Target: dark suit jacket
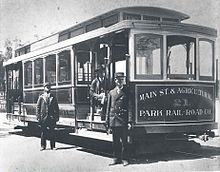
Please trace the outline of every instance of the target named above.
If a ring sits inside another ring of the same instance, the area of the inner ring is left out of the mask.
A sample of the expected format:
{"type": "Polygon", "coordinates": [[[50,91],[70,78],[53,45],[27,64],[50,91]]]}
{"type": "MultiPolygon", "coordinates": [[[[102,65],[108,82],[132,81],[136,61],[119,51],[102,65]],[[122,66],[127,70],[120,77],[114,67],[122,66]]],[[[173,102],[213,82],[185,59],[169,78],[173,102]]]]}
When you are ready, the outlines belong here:
{"type": "Polygon", "coordinates": [[[123,126],[127,126],[128,120],[128,94],[126,88],[123,88],[119,94],[118,95],[117,88],[115,88],[109,92],[108,97],[106,115],[106,122],[109,127],[116,127],[123,126]]]}
{"type": "Polygon", "coordinates": [[[38,121],[42,124],[47,123],[49,122],[49,126],[51,121],[51,123],[57,123],[55,122],[59,121],[59,108],[56,97],[51,94],[50,95],[48,102],[47,102],[46,98],[44,94],[43,94],[39,96],[37,103],[36,113],[38,121]]]}

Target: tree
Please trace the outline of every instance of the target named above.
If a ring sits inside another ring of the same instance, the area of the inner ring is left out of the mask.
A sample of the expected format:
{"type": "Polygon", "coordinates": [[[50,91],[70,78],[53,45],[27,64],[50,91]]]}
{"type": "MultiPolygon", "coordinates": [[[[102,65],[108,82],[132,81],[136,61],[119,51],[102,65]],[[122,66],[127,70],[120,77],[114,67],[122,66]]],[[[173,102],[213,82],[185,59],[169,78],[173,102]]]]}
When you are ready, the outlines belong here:
{"type": "Polygon", "coordinates": [[[11,41],[8,39],[7,38],[4,45],[5,51],[3,59],[6,61],[12,58],[12,50],[13,52],[12,45],[12,41],[11,41]]]}
{"type": "Polygon", "coordinates": [[[0,52],[0,60],[2,60],[6,61],[12,58],[13,51],[17,48],[21,46],[22,46],[21,40],[17,38],[15,38],[15,39],[11,41],[12,40],[7,39],[5,40],[4,47],[4,53],[2,52],[0,52]]]}

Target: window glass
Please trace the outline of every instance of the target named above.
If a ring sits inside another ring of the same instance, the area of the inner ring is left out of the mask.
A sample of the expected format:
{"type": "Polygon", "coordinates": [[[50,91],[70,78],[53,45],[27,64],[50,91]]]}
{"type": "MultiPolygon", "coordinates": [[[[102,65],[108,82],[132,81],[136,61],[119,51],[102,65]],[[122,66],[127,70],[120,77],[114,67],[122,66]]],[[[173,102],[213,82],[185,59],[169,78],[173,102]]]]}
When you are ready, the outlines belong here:
{"type": "Polygon", "coordinates": [[[59,74],[58,79],[59,83],[70,83],[71,77],[71,64],[70,55],[70,51],[64,51],[58,54],[59,58],[59,71],[58,69],[59,74]]]}
{"type": "Polygon", "coordinates": [[[107,27],[114,24],[118,22],[119,18],[119,15],[118,14],[114,14],[114,15],[104,18],[102,21],[104,27],[107,27]]]}
{"type": "Polygon", "coordinates": [[[136,77],[137,79],[153,77],[151,76],[155,75],[161,75],[161,62],[162,42],[162,37],[158,35],[144,34],[137,34],[135,38],[135,43],[136,54],[135,52],[136,60],[136,77]]]}
{"type": "Polygon", "coordinates": [[[123,18],[123,20],[141,20],[141,15],[135,14],[124,13],[123,18]]]}
{"type": "Polygon", "coordinates": [[[25,75],[24,79],[24,83],[26,87],[31,87],[32,85],[32,63],[30,60],[28,63],[27,61],[24,65],[24,77],[25,75]]]}
{"type": "Polygon", "coordinates": [[[71,38],[79,35],[84,33],[84,27],[83,27],[70,31],[70,36],[71,38]]]}
{"type": "Polygon", "coordinates": [[[200,58],[199,56],[200,62],[200,76],[203,76],[204,80],[205,78],[207,79],[213,76],[212,72],[213,72],[213,43],[208,41],[202,40],[200,40],[199,43],[199,54],[200,58]]]}
{"type": "Polygon", "coordinates": [[[56,96],[59,104],[60,103],[62,104],[67,103],[71,103],[72,101],[72,93],[71,88],[68,88],[64,89],[57,89],[56,92],[56,96]]]}
{"type": "Polygon", "coordinates": [[[51,84],[55,84],[56,80],[56,55],[51,55],[47,57],[46,58],[46,62],[45,66],[46,66],[45,73],[46,79],[45,77],[46,82],[50,82],[51,84]]]}
{"type": "Polygon", "coordinates": [[[168,78],[175,79],[180,79],[194,78],[195,70],[195,39],[190,37],[182,36],[168,36],[167,39],[167,70],[168,78]]]}
{"type": "Polygon", "coordinates": [[[19,81],[19,70],[13,70],[13,89],[19,89],[20,88],[19,81]]]}
{"type": "Polygon", "coordinates": [[[143,20],[156,21],[160,21],[160,17],[150,16],[146,16],[145,14],[143,17],[143,20]]]}
{"type": "MultiPolygon", "coordinates": [[[[88,52],[78,52],[77,55],[77,79],[78,83],[87,84],[85,83],[90,83],[91,81],[91,68],[92,66],[90,62],[90,53],[88,52]]],[[[93,55],[94,57],[94,54],[93,55]]]]}
{"type": "Polygon", "coordinates": [[[44,91],[25,91],[24,94],[24,102],[27,103],[37,103],[37,101],[39,97],[43,92],[44,91]]]}
{"type": "Polygon", "coordinates": [[[11,70],[9,70],[8,73],[8,89],[12,89],[13,88],[13,84],[12,80],[13,76],[12,78],[13,75],[11,70]]]}
{"type": "Polygon", "coordinates": [[[35,76],[34,81],[35,85],[42,85],[43,81],[43,59],[39,58],[41,59],[36,59],[34,62],[34,70],[35,68],[34,74],[34,78],[35,76]]]}
{"type": "Polygon", "coordinates": [[[58,39],[59,41],[59,42],[69,39],[69,33],[63,33],[65,34],[60,34],[58,39]]]}
{"type": "Polygon", "coordinates": [[[19,89],[20,88],[19,81],[19,70],[9,70],[8,73],[8,89],[19,89]]]}

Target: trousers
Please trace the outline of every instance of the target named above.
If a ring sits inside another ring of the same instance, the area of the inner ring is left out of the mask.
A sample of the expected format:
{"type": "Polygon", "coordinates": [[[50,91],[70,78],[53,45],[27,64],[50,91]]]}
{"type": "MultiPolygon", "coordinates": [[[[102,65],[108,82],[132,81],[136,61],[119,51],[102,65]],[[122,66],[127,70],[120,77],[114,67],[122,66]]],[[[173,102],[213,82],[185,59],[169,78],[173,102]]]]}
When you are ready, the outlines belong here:
{"type": "Polygon", "coordinates": [[[55,148],[55,133],[54,131],[55,125],[49,125],[41,124],[41,146],[42,148],[46,148],[46,141],[47,139],[50,140],[50,145],[51,149],[55,148]]]}
{"type": "Polygon", "coordinates": [[[116,159],[120,161],[120,160],[125,159],[123,160],[128,160],[129,156],[128,147],[127,136],[128,138],[128,130],[126,126],[122,126],[118,127],[112,127],[113,143],[113,154],[116,159]]]}

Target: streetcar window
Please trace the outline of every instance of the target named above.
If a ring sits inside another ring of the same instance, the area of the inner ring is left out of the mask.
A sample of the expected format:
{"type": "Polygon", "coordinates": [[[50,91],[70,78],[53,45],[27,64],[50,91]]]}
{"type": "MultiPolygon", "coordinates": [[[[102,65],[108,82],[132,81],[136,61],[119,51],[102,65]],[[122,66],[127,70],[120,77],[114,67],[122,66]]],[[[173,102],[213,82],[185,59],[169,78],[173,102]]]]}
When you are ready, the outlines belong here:
{"type": "Polygon", "coordinates": [[[58,54],[59,58],[59,67],[58,71],[59,73],[58,78],[59,84],[64,83],[70,83],[71,79],[71,66],[70,55],[70,51],[64,51],[58,54]]]}
{"type": "Polygon", "coordinates": [[[8,89],[12,89],[13,87],[12,82],[13,84],[12,79],[12,71],[10,69],[8,72],[8,89]]]}
{"type": "Polygon", "coordinates": [[[44,91],[27,91],[25,92],[24,93],[24,102],[27,103],[37,103],[37,101],[39,97],[43,92],[44,91]]]}
{"type": "Polygon", "coordinates": [[[13,89],[19,89],[19,70],[13,70],[13,89]]]}
{"type": "Polygon", "coordinates": [[[205,80],[213,80],[213,42],[205,40],[200,40],[199,43],[199,58],[200,70],[199,68],[200,74],[200,79],[205,80]]]}
{"type": "Polygon", "coordinates": [[[160,21],[160,17],[152,16],[143,15],[143,20],[154,21],[160,21]]]}
{"type": "Polygon", "coordinates": [[[19,89],[19,71],[17,70],[9,70],[8,73],[8,89],[19,89]]]}
{"type": "Polygon", "coordinates": [[[97,21],[96,21],[92,23],[87,25],[86,28],[86,32],[88,32],[96,29],[102,27],[102,24],[100,20],[99,20],[97,21]]]}
{"type": "Polygon", "coordinates": [[[167,37],[167,70],[168,78],[171,79],[193,79],[195,75],[195,38],[193,38],[185,36],[179,36],[173,35],[167,37]]]}
{"type": "Polygon", "coordinates": [[[45,73],[46,79],[45,77],[46,82],[50,82],[51,84],[55,84],[56,82],[56,55],[48,55],[50,56],[46,57],[46,62],[45,66],[46,66],[45,73]]]}
{"type": "Polygon", "coordinates": [[[136,14],[124,13],[123,18],[123,20],[141,20],[141,15],[136,14]]]}
{"type": "Polygon", "coordinates": [[[72,96],[71,88],[67,88],[63,89],[57,89],[56,92],[56,96],[59,104],[60,103],[62,104],[67,103],[71,103],[72,102],[72,98],[71,94],[72,96]]]}
{"type": "MultiPolygon", "coordinates": [[[[91,70],[92,66],[90,62],[91,61],[90,58],[90,52],[84,51],[82,52],[78,52],[77,55],[77,82],[81,84],[86,84],[90,83],[92,78],[91,75],[91,70]]],[[[93,55],[94,57],[94,54],[93,55]]]]}
{"type": "Polygon", "coordinates": [[[69,33],[64,33],[62,34],[63,33],[59,34],[59,39],[58,37],[59,41],[58,39],[59,42],[69,39],[70,36],[69,33]]]}
{"type": "Polygon", "coordinates": [[[148,34],[137,34],[135,38],[135,50],[136,62],[136,79],[152,79],[157,78],[157,79],[162,77],[161,72],[161,66],[162,46],[162,36],[158,35],[148,34]]]}
{"type": "Polygon", "coordinates": [[[34,81],[35,85],[42,85],[43,83],[43,59],[39,58],[41,59],[36,59],[34,62],[34,81]]]}
{"type": "Polygon", "coordinates": [[[84,29],[82,26],[81,28],[75,29],[70,31],[70,36],[71,38],[79,35],[84,33],[84,29]]]}
{"type": "Polygon", "coordinates": [[[118,14],[114,14],[114,15],[104,18],[102,21],[104,27],[107,27],[117,23],[119,19],[119,15],[118,14]]]}
{"type": "Polygon", "coordinates": [[[24,81],[25,87],[31,87],[32,85],[32,63],[33,62],[29,61],[25,63],[24,66],[24,81]]]}
{"type": "Polygon", "coordinates": [[[171,22],[179,22],[179,19],[169,18],[162,18],[162,21],[171,22]]]}

